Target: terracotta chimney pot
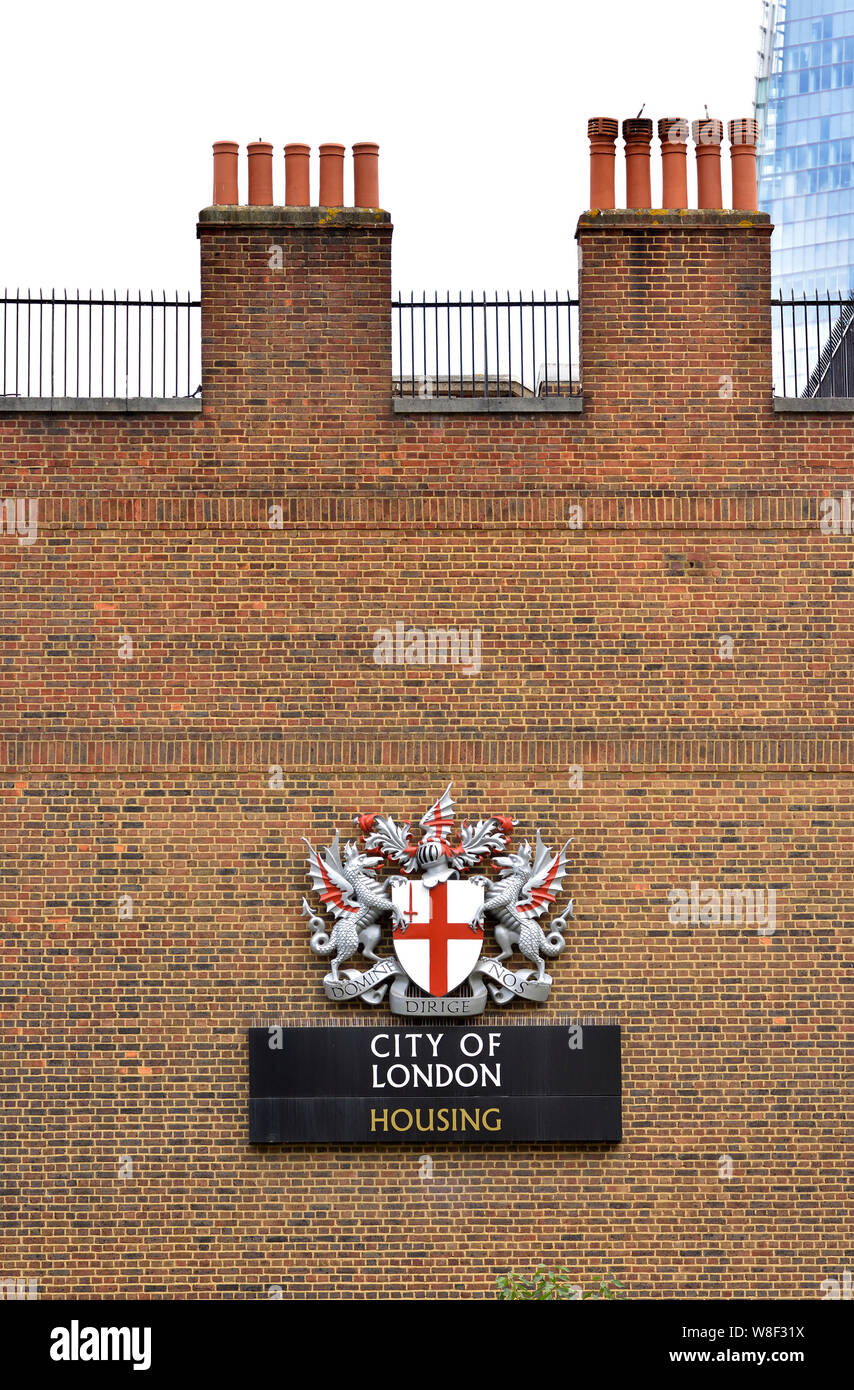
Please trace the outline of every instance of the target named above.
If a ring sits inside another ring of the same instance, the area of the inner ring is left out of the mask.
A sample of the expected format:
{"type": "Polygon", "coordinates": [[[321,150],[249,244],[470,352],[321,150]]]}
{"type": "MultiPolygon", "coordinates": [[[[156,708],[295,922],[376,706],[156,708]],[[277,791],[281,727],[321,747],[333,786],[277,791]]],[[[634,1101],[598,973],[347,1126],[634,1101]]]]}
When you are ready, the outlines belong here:
{"type": "Polygon", "coordinates": [[[588,120],[588,135],[590,143],[590,209],[610,210],[615,208],[615,177],[616,141],[619,130],[617,119],[601,117],[588,120]]]}
{"type": "Polygon", "coordinates": [[[757,156],[758,124],[754,119],[745,118],[729,121],[729,128],[732,180],[732,207],[735,209],[757,211],[757,156]]]}
{"type": "Polygon", "coordinates": [[[658,123],[658,132],[661,143],[662,165],[662,207],[669,209],[684,209],[688,207],[687,175],[687,143],[690,133],[688,121],[682,118],[661,118],[658,123]]]}
{"type": "Polygon", "coordinates": [[[723,205],[722,196],[721,167],[721,148],[724,132],[723,124],[715,119],[695,120],[692,124],[693,136],[696,146],[698,190],[698,209],[721,210],[723,205]]]}
{"type": "Polygon", "coordinates": [[[310,146],[302,143],[290,143],[284,146],[285,158],[286,192],[285,201],[287,206],[308,206],[310,202],[310,146]]]}
{"type": "Polygon", "coordinates": [[[343,207],[343,170],[345,145],[335,143],[326,143],[319,146],[320,162],[319,205],[323,207],[343,207]]]}
{"type": "Polygon", "coordinates": [[[650,148],[653,132],[653,122],[645,118],[625,119],[622,126],[626,152],[626,208],[648,208],[652,206],[651,191],[650,148]]]}
{"type": "Polygon", "coordinates": [[[239,144],[231,141],[221,141],[213,143],[214,180],[213,185],[213,205],[225,205],[232,206],[238,204],[238,162],[239,144]]]}
{"type": "Polygon", "coordinates": [[[359,207],[379,208],[378,177],[378,145],[370,142],[361,142],[353,145],[354,177],[354,206],[359,207]]]}
{"type": "Polygon", "coordinates": [[[273,148],[272,144],[259,140],[248,145],[249,187],[249,205],[273,205],[272,181],[272,162],[273,148]]]}

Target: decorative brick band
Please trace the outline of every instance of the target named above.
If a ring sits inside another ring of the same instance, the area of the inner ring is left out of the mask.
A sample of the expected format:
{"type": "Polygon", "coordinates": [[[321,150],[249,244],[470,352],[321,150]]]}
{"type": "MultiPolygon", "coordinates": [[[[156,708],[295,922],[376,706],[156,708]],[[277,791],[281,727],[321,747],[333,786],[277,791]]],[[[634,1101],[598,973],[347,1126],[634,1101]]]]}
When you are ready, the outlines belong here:
{"type": "Polygon", "coordinates": [[[62,738],[0,738],[0,768],[13,775],[47,772],[101,771],[134,772],[155,769],[198,771],[264,771],[273,765],[288,769],[404,768],[562,770],[577,766],[591,771],[630,772],[639,768],[664,772],[731,771],[762,770],[851,774],[854,769],[854,737],[782,733],[741,738],[736,736],[675,737],[523,738],[297,738],[285,740],[262,738],[169,737],[154,731],[135,737],[104,737],[83,733],[62,738]]]}
{"type": "Polygon", "coordinates": [[[583,528],[619,529],[710,526],[715,529],[766,528],[812,529],[818,525],[821,496],[836,486],[851,486],[854,470],[849,468],[835,485],[823,478],[813,495],[788,491],[647,493],[588,488],[496,493],[486,497],[449,493],[414,496],[406,491],[375,493],[278,492],[274,478],[267,492],[148,496],[56,494],[28,485],[19,491],[39,499],[39,530],[126,528],[146,529],[237,527],[268,530],[270,505],[280,507],[283,527],[318,526],[377,529],[406,525],[451,527],[455,526],[564,528],[574,524],[579,504],[583,509],[583,528]]]}

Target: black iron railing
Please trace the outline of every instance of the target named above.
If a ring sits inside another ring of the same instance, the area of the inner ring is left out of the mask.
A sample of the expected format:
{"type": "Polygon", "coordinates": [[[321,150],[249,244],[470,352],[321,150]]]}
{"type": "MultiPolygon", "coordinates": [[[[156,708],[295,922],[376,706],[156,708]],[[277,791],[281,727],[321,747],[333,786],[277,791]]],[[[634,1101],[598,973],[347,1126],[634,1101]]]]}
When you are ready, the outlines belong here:
{"type": "Polygon", "coordinates": [[[772,299],[772,318],[774,338],[774,382],[776,395],[793,398],[854,397],[854,299],[828,295],[812,298],[789,296],[772,299]]]}
{"type": "Polygon", "coordinates": [[[193,396],[200,386],[200,301],[187,295],[125,294],[59,293],[32,295],[28,292],[0,296],[0,397],[49,399],[66,398],[172,399],[193,396]]]}
{"type": "Polygon", "coordinates": [[[579,395],[578,300],[561,291],[512,295],[495,292],[398,296],[392,304],[393,383],[395,395],[414,398],[529,398],[579,395]]]}
{"type": "MultiPolygon", "coordinates": [[[[58,293],[32,295],[28,292],[0,295],[0,398],[176,399],[197,395],[200,387],[200,301],[190,295],[58,293]]],[[[414,398],[517,398],[568,397],[581,394],[578,330],[579,301],[567,292],[519,294],[399,295],[392,304],[393,389],[396,395],[414,398]]],[[[787,397],[854,397],[854,298],[827,295],[814,298],[780,296],[772,301],[775,393],[787,397]]]]}

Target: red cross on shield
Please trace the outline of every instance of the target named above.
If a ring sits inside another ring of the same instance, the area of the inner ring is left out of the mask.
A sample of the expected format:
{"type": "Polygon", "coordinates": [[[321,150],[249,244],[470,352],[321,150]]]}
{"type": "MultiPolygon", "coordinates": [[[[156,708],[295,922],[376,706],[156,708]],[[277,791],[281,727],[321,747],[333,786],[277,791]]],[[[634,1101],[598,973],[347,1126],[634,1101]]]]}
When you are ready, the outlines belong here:
{"type": "Polygon", "coordinates": [[[412,980],[426,992],[437,997],[447,994],[467,978],[477,961],[484,941],[483,928],[470,925],[484,904],[484,885],[462,880],[451,879],[428,888],[422,879],[417,879],[392,884],[392,899],[404,918],[407,927],[396,927],[393,932],[394,949],[399,961],[412,980]]]}

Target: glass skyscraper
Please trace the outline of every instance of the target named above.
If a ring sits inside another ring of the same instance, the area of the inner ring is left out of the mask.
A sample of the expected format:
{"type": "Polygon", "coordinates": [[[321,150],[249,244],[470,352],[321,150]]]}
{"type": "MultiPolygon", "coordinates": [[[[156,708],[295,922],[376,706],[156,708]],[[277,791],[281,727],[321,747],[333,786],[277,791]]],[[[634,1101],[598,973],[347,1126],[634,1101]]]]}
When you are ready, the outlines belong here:
{"type": "Polygon", "coordinates": [[[854,0],[764,0],[755,111],[760,126],[759,207],[770,214],[776,228],[772,242],[773,289],[786,295],[851,294],[854,290],[854,179],[851,172],[854,147],[854,0]]]}

